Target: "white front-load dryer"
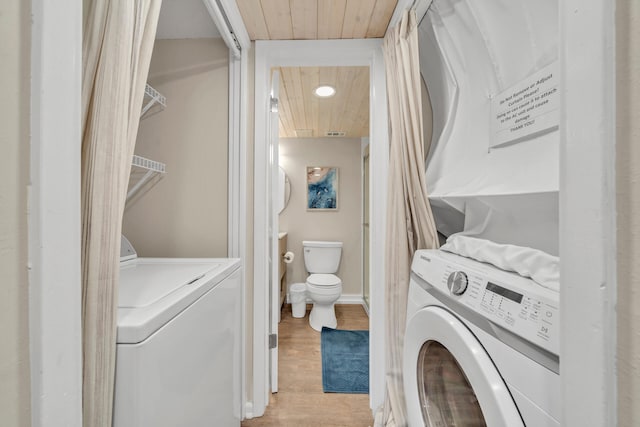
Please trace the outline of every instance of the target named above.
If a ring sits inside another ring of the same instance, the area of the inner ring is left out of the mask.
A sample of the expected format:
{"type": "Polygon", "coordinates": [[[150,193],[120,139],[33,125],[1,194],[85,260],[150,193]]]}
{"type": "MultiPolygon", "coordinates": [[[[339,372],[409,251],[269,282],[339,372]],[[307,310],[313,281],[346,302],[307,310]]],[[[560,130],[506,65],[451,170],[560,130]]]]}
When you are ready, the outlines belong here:
{"type": "Polygon", "coordinates": [[[403,359],[404,384],[409,426],[479,426],[502,427],[531,426],[536,427],[559,426],[560,409],[558,294],[516,274],[506,272],[489,265],[439,250],[420,250],[414,255],[408,299],[407,320],[403,359]]]}

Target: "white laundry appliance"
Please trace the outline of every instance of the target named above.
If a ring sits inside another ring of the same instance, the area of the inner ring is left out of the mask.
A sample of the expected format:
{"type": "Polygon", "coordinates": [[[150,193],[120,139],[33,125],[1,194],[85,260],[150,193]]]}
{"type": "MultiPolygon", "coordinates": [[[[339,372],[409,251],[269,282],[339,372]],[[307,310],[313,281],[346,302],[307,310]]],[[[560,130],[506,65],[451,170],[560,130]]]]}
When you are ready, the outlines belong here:
{"type": "Polygon", "coordinates": [[[530,426],[535,427],[558,426],[561,412],[559,366],[559,294],[529,279],[468,258],[438,250],[419,250],[414,254],[410,284],[403,364],[409,426],[430,426],[451,425],[503,427],[530,426]]]}
{"type": "Polygon", "coordinates": [[[238,259],[138,258],[130,243],[123,236],[117,321],[117,359],[113,426],[119,427],[232,426],[240,426],[241,384],[241,304],[240,263],[238,259]]]}

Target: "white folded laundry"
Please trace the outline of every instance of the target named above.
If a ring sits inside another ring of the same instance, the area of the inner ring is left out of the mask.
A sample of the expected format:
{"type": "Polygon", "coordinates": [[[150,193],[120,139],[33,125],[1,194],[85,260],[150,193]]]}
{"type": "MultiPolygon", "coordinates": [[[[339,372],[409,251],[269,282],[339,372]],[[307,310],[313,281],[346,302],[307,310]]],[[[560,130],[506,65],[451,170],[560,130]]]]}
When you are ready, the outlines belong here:
{"type": "Polygon", "coordinates": [[[559,258],[536,249],[506,244],[500,244],[487,240],[456,234],[449,236],[446,243],[439,249],[491,264],[501,269],[517,273],[522,276],[530,278],[542,286],[555,292],[559,292],[559,258]]]}

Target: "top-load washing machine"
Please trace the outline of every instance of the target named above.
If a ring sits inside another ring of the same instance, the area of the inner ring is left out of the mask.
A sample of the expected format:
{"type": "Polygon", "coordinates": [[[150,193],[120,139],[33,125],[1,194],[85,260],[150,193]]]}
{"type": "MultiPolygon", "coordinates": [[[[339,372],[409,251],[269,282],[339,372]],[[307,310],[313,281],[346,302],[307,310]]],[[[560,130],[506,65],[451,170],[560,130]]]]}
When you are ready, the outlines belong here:
{"type": "Polygon", "coordinates": [[[123,237],[122,243],[117,322],[116,378],[113,427],[239,426],[241,418],[241,307],[240,260],[231,258],[138,258],[130,243],[123,237]]]}
{"type": "Polygon", "coordinates": [[[560,425],[559,330],[559,293],[539,285],[532,280],[468,258],[438,250],[420,250],[415,253],[412,264],[403,363],[404,384],[409,426],[475,426],[506,427],[528,426],[539,427],[560,425]]]}

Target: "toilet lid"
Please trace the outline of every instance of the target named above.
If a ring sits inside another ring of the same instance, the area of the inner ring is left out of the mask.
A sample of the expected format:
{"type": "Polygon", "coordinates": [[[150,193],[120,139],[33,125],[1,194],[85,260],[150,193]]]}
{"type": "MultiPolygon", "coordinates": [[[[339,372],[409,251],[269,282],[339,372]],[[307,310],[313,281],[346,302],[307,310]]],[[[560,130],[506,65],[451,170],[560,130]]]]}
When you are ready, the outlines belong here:
{"type": "Polygon", "coordinates": [[[311,274],[307,279],[307,283],[317,286],[336,286],[341,284],[340,278],[335,275],[331,274],[311,274]]]}

